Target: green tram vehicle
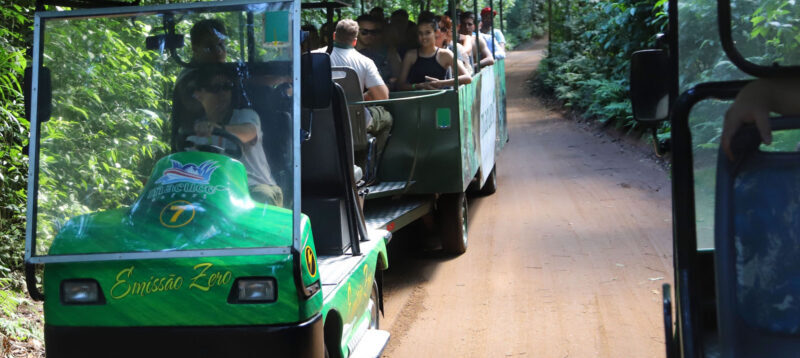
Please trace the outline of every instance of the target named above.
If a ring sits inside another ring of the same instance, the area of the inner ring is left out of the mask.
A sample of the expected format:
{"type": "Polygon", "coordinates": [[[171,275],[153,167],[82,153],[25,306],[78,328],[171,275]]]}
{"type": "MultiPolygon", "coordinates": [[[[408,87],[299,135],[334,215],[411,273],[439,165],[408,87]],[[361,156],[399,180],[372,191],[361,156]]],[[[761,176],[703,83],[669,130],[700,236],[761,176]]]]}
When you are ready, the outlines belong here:
{"type": "MultiPolygon", "coordinates": [[[[237,357],[274,356],[299,357],[378,357],[390,335],[378,327],[382,306],[381,271],[388,268],[387,247],[391,233],[429,214],[443,231],[443,246],[449,253],[463,253],[467,243],[467,187],[494,191],[494,161],[506,140],[503,61],[476,74],[472,83],[441,91],[399,92],[381,103],[393,113],[395,124],[380,165],[371,155],[372,141],[365,136],[363,110],[360,91],[346,91],[352,79],[344,68],[332,70],[327,53],[300,53],[301,9],[343,6],[274,0],[233,0],[221,2],[135,6],[105,1],[97,4],[114,6],[35,12],[32,67],[26,73],[26,103],[31,124],[28,223],[26,235],[26,275],[30,296],[44,302],[46,348],[48,357],[170,356],[237,357]],[[252,197],[255,175],[243,163],[258,144],[243,144],[231,126],[209,128],[218,142],[187,144],[186,113],[177,104],[183,78],[209,78],[209,82],[186,93],[214,94],[229,112],[259,130],[252,142],[261,141],[271,179],[252,197]],[[225,63],[201,66],[188,60],[192,54],[184,43],[194,24],[207,19],[219,20],[227,27],[225,63]]],[[[77,7],[84,2],[58,1],[57,5],[77,7]]]]}
{"type": "Polygon", "coordinates": [[[800,308],[796,300],[800,291],[800,277],[797,203],[800,192],[800,118],[770,117],[774,141],[766,146],[753,125],[746,125],[737,131],[732,143],[733,159],[729,159],[719,145],[725,113],[742,88],[755,78],[787,78],[800,82],[800,31],[795,1],[685,0],[668,0],[669,31],[661,40],[661,48],[635,52],[631,62],[631,91],[634,116],[641,124],[663,129],[661,122],[669,119],[672,189],[674,258],[674,315],[672,310],[673,294],[668,284],[664,284],[663,307],[667,357],[797,357],[800,351],[800,308]]]}

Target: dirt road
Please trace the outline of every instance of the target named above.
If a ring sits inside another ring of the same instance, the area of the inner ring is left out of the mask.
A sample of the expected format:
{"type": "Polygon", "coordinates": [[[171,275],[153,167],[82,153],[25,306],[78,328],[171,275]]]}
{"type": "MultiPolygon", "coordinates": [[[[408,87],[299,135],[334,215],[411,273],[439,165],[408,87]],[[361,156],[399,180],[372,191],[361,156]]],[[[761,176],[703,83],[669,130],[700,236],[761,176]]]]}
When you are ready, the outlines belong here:
{"type": "Polygon", "coordinates": [[[385,277],[385,316],[380,326],[393,334],[384,356],[390,357],[664,357],[664,344],[660,297],[661,284],[672,281],[670,190],[667,173],[640,152],[615,143],[609,136],[595,132],[544,108],[538,100],[529,96],[524,84],[543,54],[543,44],[512,52],[507,60],[508,109],[510,141],[498,162],[498,192],[490,197],[470,199],[469,250],[459,258],[402,249],[402,233],[390,246],[390,268],[385,277]]]}

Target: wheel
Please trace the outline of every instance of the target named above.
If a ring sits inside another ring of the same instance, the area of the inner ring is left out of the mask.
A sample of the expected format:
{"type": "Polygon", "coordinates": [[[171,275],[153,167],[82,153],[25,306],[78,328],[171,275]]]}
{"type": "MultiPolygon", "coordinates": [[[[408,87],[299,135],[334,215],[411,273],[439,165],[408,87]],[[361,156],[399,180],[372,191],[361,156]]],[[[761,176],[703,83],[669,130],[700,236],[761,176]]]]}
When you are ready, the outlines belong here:
{"type": "Polygon", "coordinates": [[[496,171],[496,164],[492,170],[483,186],[480,191],[480,194],[486,196],[491,195],[495,193],[497,188],[496,171]]]}
{"type": "Polygon", "coordinates": [[[373,280],[372,291],[369,302],[371,314],[370,324],[369,329],[379,329],[380,321],[380,298],[378,285],[377,280],[373,280]]]}
{"type": "Polygon", "coordinates": [[[442,237],[442,247],[443,251],[449,254],[462,254],[466,251],[468,243],[467,226],[467,217],[468,215],[466,195],[463,193],[452,193],[440,195],[438,208],[439,220],[442,237]]]}

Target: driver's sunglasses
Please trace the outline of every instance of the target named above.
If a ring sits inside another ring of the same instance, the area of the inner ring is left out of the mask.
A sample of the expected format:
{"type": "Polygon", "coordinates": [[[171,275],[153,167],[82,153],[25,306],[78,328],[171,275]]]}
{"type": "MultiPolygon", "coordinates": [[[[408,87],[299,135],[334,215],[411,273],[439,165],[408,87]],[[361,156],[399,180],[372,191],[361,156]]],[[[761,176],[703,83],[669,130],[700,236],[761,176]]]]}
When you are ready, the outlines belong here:
{"type": "Polygon", "coordinates": [[[212,93],[219,93],[223,91],[230,91],[234,88],[234,84],[230,82],[225,82],[227,83],[220,83],[211,85],[205,88],[206,91],[212,93]]]}
{"type": "Polygon", "coordinates": [[[380,29],[361,29],[360,32],[361,35],[365,36],[376,35],[380,35],[382,32],[382,30],[380,29]]]}

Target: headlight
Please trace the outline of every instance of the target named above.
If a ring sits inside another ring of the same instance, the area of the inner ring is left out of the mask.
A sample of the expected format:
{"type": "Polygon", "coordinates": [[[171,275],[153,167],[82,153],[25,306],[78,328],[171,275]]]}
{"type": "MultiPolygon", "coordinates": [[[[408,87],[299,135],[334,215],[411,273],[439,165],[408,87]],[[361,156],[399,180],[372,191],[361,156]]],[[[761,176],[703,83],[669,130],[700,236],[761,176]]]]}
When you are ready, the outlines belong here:
{"type": "Polygon", "coordinates": [[[105,301],[97,281],[90,279],[75,279],[62,281],[61,288],[61,300],[63,304],[73,304],[77,305],[84,304],[103,304],[105,301]]]}
{"type": "Polygon", "coordinates": [[[276,301],[277,295],[276,286],[276,282],[274,278],[262,277],[253,277],[251,278],[241,278],[237,279],[232,289],[231,295],[229,297],[229,302],[234,303],[263,303],[276,301]]]}

